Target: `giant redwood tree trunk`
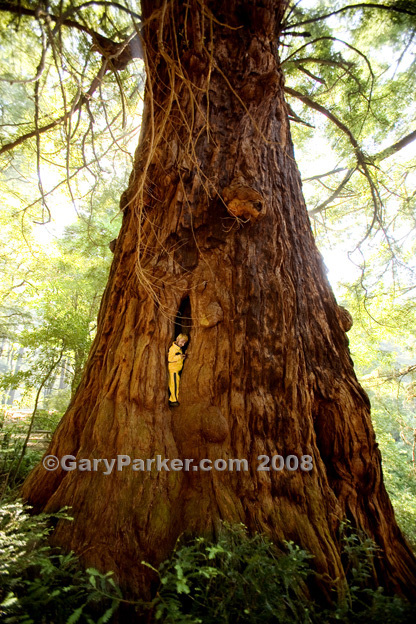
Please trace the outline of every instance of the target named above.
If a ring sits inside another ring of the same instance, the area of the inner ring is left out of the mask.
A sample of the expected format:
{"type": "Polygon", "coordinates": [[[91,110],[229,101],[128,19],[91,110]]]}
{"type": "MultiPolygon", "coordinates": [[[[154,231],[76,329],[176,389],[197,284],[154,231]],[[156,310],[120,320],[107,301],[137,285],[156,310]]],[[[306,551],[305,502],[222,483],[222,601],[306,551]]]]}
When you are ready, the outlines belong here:
{"type": "Polygon", "coordinates": [[[136,458],[218,458],[248,458],[249,471],[163,471],[133,472],[129,467],[120,472],[47,471],[39,464],[24,484],[24,495],[37,510],[53,511],[71,505],[74,522],[60,521],[53,536],[56,542],[79,553],[87,564],[115,571],[122,583],[144,589],[151,573],[139,563],[144,559],[156,565],[167,556],[181,532],[201,533],[215,529],[220,520],[245,523],[251,531],[265,531],[276,541],[293,540],[314,553],[316,569],[334,579],[343,576],[337,532],[341,521],[347,517],[376,541],[382,551],[374,573],[378,582],[410,595],[416,574],[415,561],[398,528],[382,481],[381,460],[371,423],[369,400],[356,379],[348,348],[345,319],[334,298],[312,236],[291,141],[277,48],[279,25],[286,3],[281,0],[236,0],[142,1],[143,42],[148,74],[142,135],[129,187],[121,201],[124,218],[99,316],[98,332],[79,388],[52,441],[47,454],[110,459],[121,453],[136,458]],[[178,310],[188,318],[189,345],[181,382],[179,408],[168,408],[166,353],[176,333],[178,310]],[[312,455],[313,471],[257,471],[261,455],[312,455]]]}

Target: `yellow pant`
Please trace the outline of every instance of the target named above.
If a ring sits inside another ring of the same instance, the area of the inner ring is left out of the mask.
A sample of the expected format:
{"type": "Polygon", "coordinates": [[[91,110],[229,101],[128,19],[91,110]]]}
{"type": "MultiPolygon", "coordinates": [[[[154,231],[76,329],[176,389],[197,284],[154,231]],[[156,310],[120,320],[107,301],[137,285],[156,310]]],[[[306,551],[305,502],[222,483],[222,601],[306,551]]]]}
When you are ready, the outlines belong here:
{"type": "Polygon", "coordinates": [[[169,388],[169,402],[178,402],[179,390],[179,384],[180,376],[178,371],[173,371],[169,370],[169,380],[168,384],[169,388]]]}

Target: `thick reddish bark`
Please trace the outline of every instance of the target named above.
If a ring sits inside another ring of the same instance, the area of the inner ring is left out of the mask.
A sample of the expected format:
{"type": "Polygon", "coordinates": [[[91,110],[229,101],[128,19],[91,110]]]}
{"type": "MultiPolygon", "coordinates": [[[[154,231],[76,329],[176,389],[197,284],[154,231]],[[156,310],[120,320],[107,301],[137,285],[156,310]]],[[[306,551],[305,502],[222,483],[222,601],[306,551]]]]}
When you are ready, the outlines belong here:
{"type": "Polygon", "coordinates": [[[293,540],[313,552],[317,569],[333,578],[343,578],[337,533],[340,521],[347,518],[370,535],[383,550],[374,574],[381,583],[410,595],[416,571],[414,558],[400,533],[382,479],[380,456],[372,429],[368,398],[356,380],[345,334],[345,315],[335,301],[311,232],[291,142],[276,44],[284,3],[278,0],[190,3],[142,1],[145,48],[149,72],[143,130],[130,185],[122,200],[124,219],[99,317],[98,332],[80,386],[47,451],[59,457],[68,454],[83,458],[113,458],[122,453],[135,458],[248,458],[250,472],[133,472],[127,469],[106,476],[99,472],[48,472],[37,466],[24,485],[24,496],[39,510],[54,511],[67,504],[73,508],[74,522],[59,521],[54,536],[56,542],[76,551],[90,565],[115,571],[122,582],[136,588],[147,587],[149,571],[138,563],[144,559],[156,565],[167,556],[183,530],[199,533],[214,529],[220,519],[245,523],[252,530],[265,531],[276,540],[293,540]],[[191,313],[190,342],[181,382],[181,407],[168,408],[166,354],[174,335],[176,314],[187,296],[191,313]],[[313,471],[258,472],[258,455],[312,455],[313,471]]]}

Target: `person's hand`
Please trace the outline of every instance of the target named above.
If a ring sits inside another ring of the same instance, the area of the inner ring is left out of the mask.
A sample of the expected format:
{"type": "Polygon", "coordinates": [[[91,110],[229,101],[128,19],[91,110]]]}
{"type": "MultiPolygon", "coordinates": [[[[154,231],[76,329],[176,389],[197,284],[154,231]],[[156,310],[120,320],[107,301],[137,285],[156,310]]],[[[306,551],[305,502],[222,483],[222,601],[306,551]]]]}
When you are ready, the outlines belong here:
{"type": "Polygon", "coordinates": [[[183,360],[184,359],[186,358],[186,354],[182,354],[181,356],[183,360]]]}

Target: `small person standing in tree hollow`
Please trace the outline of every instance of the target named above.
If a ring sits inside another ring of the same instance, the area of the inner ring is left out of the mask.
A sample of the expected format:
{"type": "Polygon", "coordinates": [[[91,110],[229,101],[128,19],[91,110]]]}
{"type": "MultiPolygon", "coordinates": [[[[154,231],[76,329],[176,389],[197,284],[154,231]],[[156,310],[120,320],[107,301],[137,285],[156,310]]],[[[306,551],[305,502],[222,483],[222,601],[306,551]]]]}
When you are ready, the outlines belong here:
{"type": "Polygon", "coordinates": [[[188,336],[184,334],[179,334],[169,349],[168,355],[169,389],[169,406],[178,406],[179,404],[178,398],[179,394],[179,387],[180,373],[183,367],[183,362],[186,356],[182,351],[182,347],[188,342],[188,336]]]}

